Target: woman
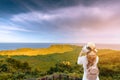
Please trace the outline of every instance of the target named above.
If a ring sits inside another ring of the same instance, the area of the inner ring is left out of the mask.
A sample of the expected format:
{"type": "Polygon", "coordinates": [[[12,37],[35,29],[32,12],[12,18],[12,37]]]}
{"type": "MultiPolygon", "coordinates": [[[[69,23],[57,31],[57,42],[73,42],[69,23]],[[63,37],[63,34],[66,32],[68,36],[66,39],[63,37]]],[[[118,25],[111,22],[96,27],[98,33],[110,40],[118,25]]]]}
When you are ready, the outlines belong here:
{"type": "MultiPolygon", "coordinates": [[[[89,79],[88,76],[88,72],[89,74],[88,69],[91,69],[91,67],[95,67],[95,69],[99,69],[97,68],[97,64],[99,59],[97,55],[96,56],[97,50],[94,43],[88,42],[90,43],[86,43],[88,44],[84,46],[81,51],[79,55],[77,63],[80,64],[82,64],[84,69],[84,73],[83,78],[82,80],[92,80],[94,79],[89,79]],[[83,53],[85,53],[85,56],[82,56],[83,53]]],[[[98,74],[97,75],[95,79],[95,80],[99,80],[98,74]]],[[[100,72],[96,72],[98,73],[100,72]]]]}

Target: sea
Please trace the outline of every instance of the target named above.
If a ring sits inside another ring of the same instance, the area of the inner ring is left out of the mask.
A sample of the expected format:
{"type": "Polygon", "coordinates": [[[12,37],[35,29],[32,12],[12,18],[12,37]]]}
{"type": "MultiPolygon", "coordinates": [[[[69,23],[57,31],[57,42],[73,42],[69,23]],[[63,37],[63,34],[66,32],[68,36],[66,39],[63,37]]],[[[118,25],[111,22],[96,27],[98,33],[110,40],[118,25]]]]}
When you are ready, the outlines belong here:
{"type": "MultiPolygon", "coordinates": [[[[51,45],[58,44],[69,44],[73,45],[82,46],[85,44],[83,43],[0,43],[0,50],[12,50],[22,48],[47,48],[51,46],[51,45]]],[[[109,49],[116,50],[120,50],[120,44],[96,44],[96,47],[99,49],[109,49]]]]}

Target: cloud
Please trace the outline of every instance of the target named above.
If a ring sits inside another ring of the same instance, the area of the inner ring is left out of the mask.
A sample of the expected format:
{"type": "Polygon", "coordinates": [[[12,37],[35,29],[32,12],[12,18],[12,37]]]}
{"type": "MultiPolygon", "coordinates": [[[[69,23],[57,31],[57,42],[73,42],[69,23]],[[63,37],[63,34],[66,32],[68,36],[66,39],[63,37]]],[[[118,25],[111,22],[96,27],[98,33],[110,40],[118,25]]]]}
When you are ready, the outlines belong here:
{"type": "Polygon", "coordinates": [[[5,26],[1,26],[0,29],[0,35],[1,39],[0,37],[0,42],[16,42],[21,40],[20,37],[16,36],[18,35],[12,30],[16,30],[14,29],[10,29],[9,27],[5,26]],[[9,29],[8,30],[8,28],[9,28],[9,29]]]}
{"type": "Polygon", "coordinates": [[[16,26],[18,25],[11,26],[13,25],[1,25],[0,28],[0,32],[7,33],[8,33],[16,31],[27,32],[31,32],[31,31],[24,28],[18,27],[16,26]]]}
{"type": "Polygon", "coordinates": [[[40,5],[39,3],[41,2],[37,1],[30,0],[30,2],[28,3],[21,3],[21,5],[23,5],[26,11],[27,12],[20,12],[16,14],[14,14],[10,17],[10,21],[14,22],[13,23],[21,26],[22,24],[22,27],[14,27],[8,28],[9,30],[7,31],[26,31],[26,32],[30,30],[30,31],[34,31],[41,35],[46,37],[46,40],[50,38],[50,40],[59,41],[69,41],[73,42],[73,41],[77,42],[88,41],[88,40],[101,42],[103,41],[107,42],[107,40],[116,41],[118,42],[118,38],[120,33],[119,31],[120,21],[119,13],[120,15],[119,6],[120,2],[118,0],[114,1],[112,0],[108,1],[100,0],[91,0],[87,1],[83,0],[76,0],[74,1],[79,3],[74,5],[65,3],[64,5],[60,4],[64,2],[64,1],[60,3],[55,2],[51,2],[51,4],[48,4],[48,2],[41,0],[43,1],[40,5]],[[54,6],[54,3],[58,3],[56,4],[54,6]],[[34,8],[38,7],[37,8],[37,9],[34,8]]]}
{"type": "Polygon", "coordinates": [[[29,35],[35,31],[33,31],[20,27],[21,26],[17,27],[17,25],[12,26],[14,25],[5,25],[1,24],[0,29],[0,42],[32,42],[37,41],[33,39],[32,40],[33,36],[29,35]],[[31,37],[32,37],[32,38],[31,39],[31,37]],[[32,41],[33,40],[35,41],[32,41]]]}
{"type": "Polygon", "coordinates": [[[40,22],[46,20],[52,20],[56,18],[57,17],[59,17],[59,15],[55,14],[51,15],[53,14],[47,14],[35,11],[36,12],[21,13],[23,14],[14,15],[11,19],[12,21],[21,22],[29,21],[32,22],[32,21],[35,22],[40,22]]]}
{"type": "MultiPolygon", "coordinates": [[[[30,12],[17,14],[12,16],[11,20],[17,22],[36,22],[40,23],[44,21],[46,21],[53,24],[62,26],[66,25],[67,26],[75,26],[73,27],[78,26],[83,27],[92,26],[93,28],[97,27],[98,29],[102,24],[102,26],[105,25],[107,26],[106,23],[110,22],[110,20],[110,19],[115,17],[117,15],[115,14],[119,12],[118,11],[114,11],[113,13],[113,9],[109,9],[95,6],[88,7],[84,6],[74,6],[76,7],[72,7],[62,8],[57,10],[53,10],[46,13],[43,13],[39,11],[32,11],[30,12]],[[61,25],[62,24],[64,25],[61,25]]],[[[115,22],[113,21],[111,21],[111,22],[115,22]]]]}
{"type": "MultiPolygon", "coordinates": [[[[119,15],[118,6],[117,8],[114,4],[112,8],[109,8],[110,4],[109,4],[104,7],[102,7],[102,4],[98,6],[94,6],[97,4],[90,6],[78,5],[73,7],[68,7],[52,10],[50,10],[47,12],[46,13],[38,11],[32,11],[24,13],[17,14],[12,16],[11,20],[15,22],[19,22],[25,24],[23,23],[27,23],[29,24],[33,22],[36,23],[37,21],[38,25],[39,26],[43,26],[48,28],[45,29],[48,30],[53,30],[57,32],[65,32],[72,33],[81,32],[85,32],[83,33],[90,31],[88,32],[93,31],[98,32],[104,29],[108,29],[110,27],[118,28],[120,19],[120,17],[117,16],[119,15]],[[113,11],[114,9],[114,13],[113,11]],[[46,25],[47,23],[48,25],[46,25]],[[48,27],[46,26],[50,26],[48,27]]],[[[36,27],[37,29],[37,26],[36,27]]]]}

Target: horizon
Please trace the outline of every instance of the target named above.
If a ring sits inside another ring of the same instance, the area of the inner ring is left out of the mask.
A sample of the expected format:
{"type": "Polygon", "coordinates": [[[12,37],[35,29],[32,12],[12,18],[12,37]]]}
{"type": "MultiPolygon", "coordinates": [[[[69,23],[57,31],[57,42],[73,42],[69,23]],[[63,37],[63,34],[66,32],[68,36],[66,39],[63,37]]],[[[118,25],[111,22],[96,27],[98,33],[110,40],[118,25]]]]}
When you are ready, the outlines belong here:
{"type": "MultiPolygon", "coordinates": [[[[25,48],[47,48],[51,46],[52,45],[72,45],[79,46],[83,46],[86,44],[84,43],[0,43],[0,51],[5,50],[13,50],[25,48]]],[[[96,48],[99,49],[105,49],[114,50],[118,50],[119,52],[120,48],[120,44],[96,44],[96,48]]]]}
{"type": "Polygon", "coordinates": [[[58,0],[60,1],[54,0],[28,0],[30,1],[22,0],[2,0],[0,3],[0,43],[82,43],[93,42],[99,44],[120,44],[120,16],[120,10],[119,12],[120,6],[120,1],[118,0],[105,0],[107,1],[101,0],[91,0],[87,1],[83,0],[58,0]]]}
{"type": "MultiPolygon", "coordinates": [[[[56,44],[87,44],[85,43],[69,43],[65,42],[61,43],[57,42],[0,42],[0,44],[5,43],[34,43],[32,44],[36,43],[35,44],[40,43],[47,44],[45,43],[56,44]]],[[[120,45],[120,43],[94,43],[97,45],[101,44],[104,45],[105,44],[106,45],[110,45],[108,44],[113,45],[120,45]]]]}

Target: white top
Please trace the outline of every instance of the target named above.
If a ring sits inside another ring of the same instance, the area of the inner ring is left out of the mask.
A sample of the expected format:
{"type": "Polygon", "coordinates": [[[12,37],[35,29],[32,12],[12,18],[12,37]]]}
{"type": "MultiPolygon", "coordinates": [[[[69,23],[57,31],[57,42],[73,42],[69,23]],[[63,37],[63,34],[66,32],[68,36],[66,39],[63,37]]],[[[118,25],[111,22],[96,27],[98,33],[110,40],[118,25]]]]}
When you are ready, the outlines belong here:
{"type": "MultiPolygon", "coordinates": [[[[87,57],[85,56],[82,56],[78,57],[77,65],[78,64],[83,64],[84,72],[84,74],[82,80],[87,80],[86,76],[87,70],[87,62],[88,64],[87,57]]],[[[99,60],[99,57],[97,55],[97,57],[96,62],[94,64],[96,67],[99,60]]],[[[98,76],[96,80],[99,80],[99,78],[98,76]]]]}

